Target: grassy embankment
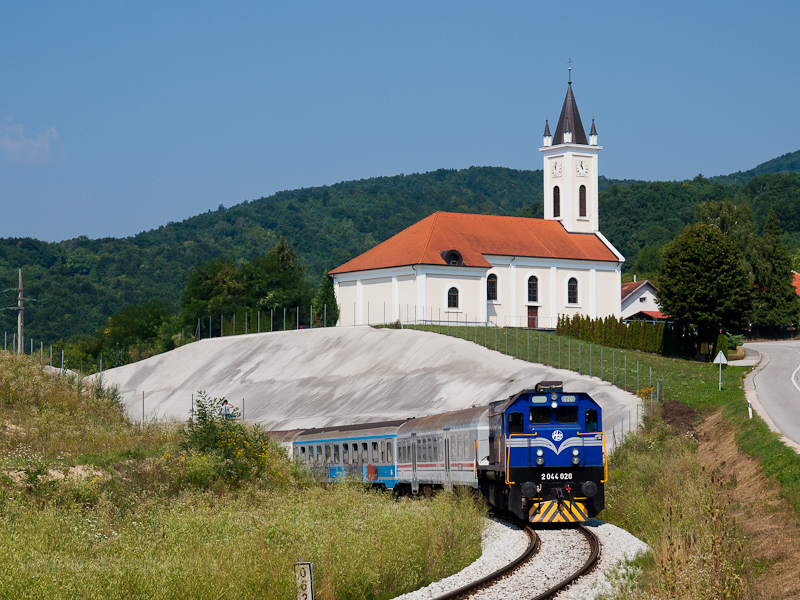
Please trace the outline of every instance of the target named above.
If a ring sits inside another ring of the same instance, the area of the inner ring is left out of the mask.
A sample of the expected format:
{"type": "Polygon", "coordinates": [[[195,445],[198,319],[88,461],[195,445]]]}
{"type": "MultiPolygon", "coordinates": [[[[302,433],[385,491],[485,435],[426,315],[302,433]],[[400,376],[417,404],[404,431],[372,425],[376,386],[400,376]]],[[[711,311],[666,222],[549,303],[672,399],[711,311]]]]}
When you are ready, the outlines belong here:
{"type": "Polygon", "coordinates": [[[107,390],[83,390],[79,383],[49,375],[25,358],[0,351],[0,563],[0,598],[288,598],[294,596],[293,562],[302,559],[314,562],[317,598],[387,598],[418,587],[462,568],[479,555],[484,505],[469,494],[441,494],[432,500],[396,501],[390,496],[356,484],[318,485],[259,431],[201,413],[187,436],[178,425],[152,423],[142,428],[129,422],[107,390]]]}
{"type": "Polygon", "coordinates": [[[653,552],[636,563],[635,577],[619,580],[617,598],[671,598],[692,599],[800,597],[800,587],[796,575],[800,570],[800,455],[785,446],[757,415],[750,421],[742,384],[747,368],[729,367],[722,371],[722,391],[718,390],[718,365],[629,351],[605,349],[536,332],[470,327],[441,327],[441,333],[456,336],[522,359],[587,373],[635,390],[638,362],[640,395],[649,399],[641,404],[647,415],[643,429],[626,436],[625,445],[611,457],[606,507],[599,517],[628,530],[649,544],[653,552]],[[650,368],[654,385],[664,383],[666,404],[650,411],[650,368]]]}

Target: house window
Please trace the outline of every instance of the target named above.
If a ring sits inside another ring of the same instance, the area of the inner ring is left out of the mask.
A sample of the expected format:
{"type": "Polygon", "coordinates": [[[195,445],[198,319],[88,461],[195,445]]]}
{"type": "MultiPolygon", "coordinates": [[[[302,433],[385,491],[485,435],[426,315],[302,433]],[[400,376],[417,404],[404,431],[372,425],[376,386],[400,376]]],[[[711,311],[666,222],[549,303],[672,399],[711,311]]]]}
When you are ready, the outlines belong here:
{"type": "Polygon", "coordinates": [[[447,265],[456,266],[463,265],[463,260],[459,252],[455,250],[449,250],[451,251],[442,252],[443,259],[447,265]]]}
{"type": "Polygon", "coordinates": [[[457,309],[459,306],[459,293],[457,288],[451,287],[448,291],[448,308],[453,308],[457,309]]]}
{"type": "Polygon", "coordinates": [[[639,302],[641,303],[645,303],[646,301],[646,297],[643,296],[639,298],[639,302]]]}
{"type": "Polygon", "coordinates": [[[487,299],[491,301],[496,301],[498,297],[497,290],[497,276],[494,274],[490,274],[487,278],[487,299]]]}
{"type": "Polygon", "coordinates": [[[568,280],[568,304],[578,304],[578,283],[576,278],[573,277],[568,280]]]}
{"type": "Polygon", "coordinates": [[[581,184],[579,191],[579,217],[587,217],[586,198],[586,186],[581,184]]]}
{"type": "Polygon", "coordinates": [[[553,217],[556,218],[560,217],[560,188],[556,185],[553,190],[553,217]]]}
{"type": "Polygon", "coordinates": [[[528,302],[538,302],[538,280],[536,276],[531,276],[528,280],[528,302]]]}

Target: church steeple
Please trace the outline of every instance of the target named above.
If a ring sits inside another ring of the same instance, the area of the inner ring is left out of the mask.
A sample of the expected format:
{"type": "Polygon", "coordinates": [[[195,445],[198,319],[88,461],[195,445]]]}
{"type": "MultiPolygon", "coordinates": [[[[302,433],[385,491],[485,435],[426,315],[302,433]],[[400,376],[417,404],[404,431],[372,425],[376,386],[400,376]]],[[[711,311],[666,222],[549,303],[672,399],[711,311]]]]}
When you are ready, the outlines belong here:
{"type": "Polygon", "coordinates": [[[567,92],[553,139],[551,144],[556,145],[567,143],[573,143],[577,144],[588,145],[588,140],[581,121],[577,105],[575,101],[570,80],[567,92]],[[571,139],[564,134],[571,133],[571,139]]]}
{"type": "Polygon", "coordinates": [[[598,155],[602,147],[597,144],[597,130],[593,119],[590,134],[587,138],[573,93],[570,69],[567,92],[553,137],[549,138],[547,126],[542,149],[544,168],[543,178],[544,218],[559,221],[568,232],[593,233],[599,231],[598,204],[598,155]]]}

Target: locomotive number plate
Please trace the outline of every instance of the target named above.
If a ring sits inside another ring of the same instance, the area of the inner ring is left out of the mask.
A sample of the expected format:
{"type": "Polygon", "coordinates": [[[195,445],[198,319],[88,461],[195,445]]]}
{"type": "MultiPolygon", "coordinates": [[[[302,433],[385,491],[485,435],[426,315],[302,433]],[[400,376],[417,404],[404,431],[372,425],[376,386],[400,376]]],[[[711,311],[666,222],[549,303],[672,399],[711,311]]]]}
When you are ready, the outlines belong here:
{"type": "Polygon", "coordinates": [[[568,472],[563,473],[541,473],[541,481],[550,481],[554,480],[558,481],[565,480],[570,480],[573,478],[573,474],[568,472]]]}

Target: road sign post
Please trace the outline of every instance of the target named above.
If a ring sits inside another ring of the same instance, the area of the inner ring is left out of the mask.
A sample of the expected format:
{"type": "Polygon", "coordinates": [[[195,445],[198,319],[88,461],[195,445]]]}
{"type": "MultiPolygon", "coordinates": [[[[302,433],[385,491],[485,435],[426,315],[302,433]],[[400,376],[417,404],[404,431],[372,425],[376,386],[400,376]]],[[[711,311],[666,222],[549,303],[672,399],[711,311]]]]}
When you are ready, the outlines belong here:
{"type": "Polygon", "coordinates": [[[720,350],[712,363],[719,364],[719,386],[718,391],[721,391],[721,379],[722,365],[728,363],[727,359],[724,353],[720,350]]]}

